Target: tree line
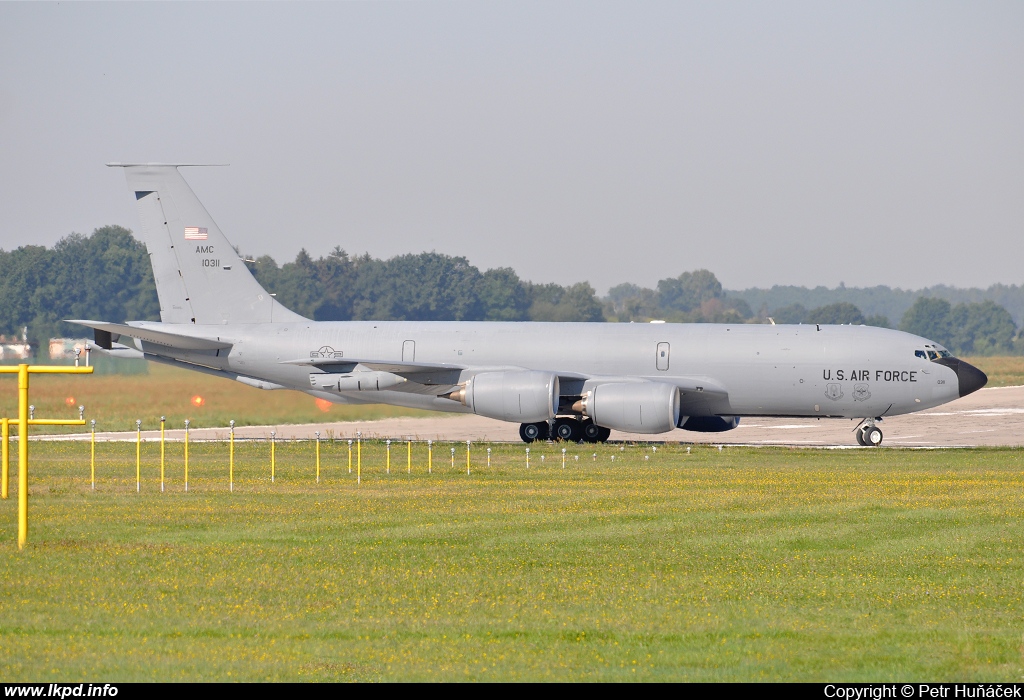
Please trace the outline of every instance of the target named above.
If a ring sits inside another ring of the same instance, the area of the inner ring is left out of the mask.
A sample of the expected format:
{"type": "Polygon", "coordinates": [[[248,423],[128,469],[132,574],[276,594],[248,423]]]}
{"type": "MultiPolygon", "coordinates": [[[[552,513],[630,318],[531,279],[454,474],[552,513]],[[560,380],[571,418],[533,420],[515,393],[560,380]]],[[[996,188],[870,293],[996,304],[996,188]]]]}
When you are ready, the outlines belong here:
{"type": "MultiPolygon", "coordinates": [[[[836,298],[836,289],[814,296],[809,289],[792,287],[736,292],[725,290],[715,275],[707,270],[688,271],[659,281],[653,289],[627,283],[615,286],[601,299],[588,282],[539,284],[523,280],[509,267],[480,270],[463,257],[430,252],[401,255],[383,261],[369,255],[353,256],[339,247],[316,259],[302,249],[293,261],[279,265],[271,256],[246,257],[246,263],[258,281],[284,305],[314,320],[442,320],[636,322],[659,320],[680,322],[759,323],[845,323],[895,327],[933,339],[959,354],[999,354],[1024,352],[1024,344],[1012,314],[991,298],[957,302],[918,293],[893,324],[885,313],[866,314],[858,304],[836,298]],[[825,302],[812,306],[803,302],[815,299],[825,302]]],[[[83,329],[63,322],[69,318],[89,318],[118,322],[128,320],[159,320],[159,307],[146,247],[125,228],[107,225],[88,236],[72,233],[50,248],[31,245],[0,253],[0,334],[19,337],[24,327],[34,348],[45,348],[50,337],[82,336],[83,329]]],[[[884,297],[883,288],[872,288],[873,297],[884,297]]],[[[905,291],[888,290],[905,302],[905,291]]]]}

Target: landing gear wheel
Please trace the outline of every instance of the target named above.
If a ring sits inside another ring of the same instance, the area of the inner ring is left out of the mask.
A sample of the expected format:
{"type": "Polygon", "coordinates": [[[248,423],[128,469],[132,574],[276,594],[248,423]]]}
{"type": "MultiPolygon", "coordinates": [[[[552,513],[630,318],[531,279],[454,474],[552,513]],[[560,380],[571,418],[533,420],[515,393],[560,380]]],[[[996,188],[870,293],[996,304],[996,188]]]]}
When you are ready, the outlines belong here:
{"type": "Polygon", "coordinates": [[[564,442],[579,442],[582,435],[582,429],[579,421],[572,418],[560,418],[556,420],[554,428],[554,437],[564,442]]]}
{"type": "Polygon", "coordinates": [[[531,443],[538,440],[546,439],[548,431],[548,426],[546,422],[538,423],[525,423],[520,425],[520,436],[524,443],[531,443]]]}
{"type": "Polygon", "coordinates": [[[599,436],[598,441],[602,443],[606,442],[609,439],[611,431],[609,428],[601,427],[599,436]]]}
{"type": "Polygon", "coordinates": [[[855,432],[856,439],[859,445],[864,446],[868,446],[864,439],[864,433],[863,429],[858,428],[855,432]]]}
{"type": "Polygon", "coordinates": [[[871,426],[862,430],[861,434],[865,445],[875,447],[881,445],[883,437],[882,431],[876,426],[871,426]]]}
{"type": "Polygon", "coordinates": [[[583,440],[589,443],[596,443],[601,441],[601,434],[602,428],[593,423],[589,418],[582,423],[582,432],[583,440]]]}

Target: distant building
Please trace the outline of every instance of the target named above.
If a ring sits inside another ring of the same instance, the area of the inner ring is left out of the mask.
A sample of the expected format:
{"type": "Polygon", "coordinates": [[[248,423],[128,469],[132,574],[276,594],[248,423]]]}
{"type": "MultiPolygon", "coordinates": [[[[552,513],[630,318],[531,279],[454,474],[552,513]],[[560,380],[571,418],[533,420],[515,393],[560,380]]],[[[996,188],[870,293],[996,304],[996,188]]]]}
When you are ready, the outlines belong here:
{"type": "Polygon", "coordinates": [[[23,336],[20,340],[17,336],[8,337],[0,334],[0,360],[4,360],[29,359],[31,355],[31,346],[23,336]]]}
{"type": "Polygon", "coordinates": [[[51,360],[75,359],[76,349],[80,351],[83,357],[89,341],[84,339],[54,338],[49,340],[49,356],[51,360]]]}

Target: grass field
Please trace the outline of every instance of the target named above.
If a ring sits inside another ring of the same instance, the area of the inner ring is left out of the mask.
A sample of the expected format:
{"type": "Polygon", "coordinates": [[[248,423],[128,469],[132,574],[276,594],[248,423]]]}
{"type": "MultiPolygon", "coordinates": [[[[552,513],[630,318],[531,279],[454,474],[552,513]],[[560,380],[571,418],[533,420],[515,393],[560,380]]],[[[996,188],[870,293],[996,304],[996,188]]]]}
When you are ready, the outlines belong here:
{"type": "Polygon", "coordinates": [[[459,446],[453,470],[447,445],[436,448],[432,474],[426,474],[424,447],[416,446],[413,474],[406,473],[404,444],[393,451],[392,474],[385,474],[383,446],[365,445],[361,487],[347,471],[347,447],[324,443],[321,483],[315,484],[312,444],[280,444],[276,483],[270,484],[266,444],[239,444],[234,493],[228,493],[225,445],[192,445],[189,493],[182,491],[181,444],[168,447],[168,492],[159,493],[157,445],[145,445],[142,494],[135,493],[134,444],[101,444],[96,492],[89,489],[88,444],[33,444],[30,546],[16,550],[16,498],[0,503],[0,676],[7,680],[624,680],[1021,680],[1024,675],[1024,452],[1013,450],[849,450],[731,449],[628,446],[570,447],[564,471],[559,447],[534,445],[527,470],[522,447],[495,446],[489,470],[483,446],[473,449],[473,474],[465,474],[465,446],[459,446]]]}
{"type": "Polygon", "coordinates": [[[994,387],[1024,385],[1024,356],[996,356],[994,357],[971,357],[963,358],[987,374],[989,378],[987,386],[994,387]]]}

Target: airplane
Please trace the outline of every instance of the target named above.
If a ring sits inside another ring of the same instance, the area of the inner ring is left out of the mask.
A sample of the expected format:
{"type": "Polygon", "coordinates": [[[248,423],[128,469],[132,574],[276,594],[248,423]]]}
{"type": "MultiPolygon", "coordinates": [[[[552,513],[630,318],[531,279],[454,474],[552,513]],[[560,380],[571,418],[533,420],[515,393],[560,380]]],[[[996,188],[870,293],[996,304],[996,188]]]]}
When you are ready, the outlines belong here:
{"type": "Polygon", "coordinates": [[[879,446],[884,438],[878,423],[885,418],[934,407],[974,392],[987,384],[987,375],[931,340],[896,330],[856,325],[768,324],[313,321],[286,308],[260,285],[178,171],[186,164],[108,163],[123,170],[136,201],[159,299],[161,322],[71,321],[94,330],[93,348],[112,357],[139,358],[227,378],[265,390],[293,389],[339,404],[381,404],[478,415],[519,424],[521,440],[607,441],[612,430],[660,436],[674,431],[719,432],[735,429],[745,417],[860,420],[853,432],[860,446],[879,446]]]}

